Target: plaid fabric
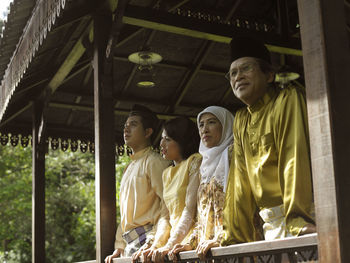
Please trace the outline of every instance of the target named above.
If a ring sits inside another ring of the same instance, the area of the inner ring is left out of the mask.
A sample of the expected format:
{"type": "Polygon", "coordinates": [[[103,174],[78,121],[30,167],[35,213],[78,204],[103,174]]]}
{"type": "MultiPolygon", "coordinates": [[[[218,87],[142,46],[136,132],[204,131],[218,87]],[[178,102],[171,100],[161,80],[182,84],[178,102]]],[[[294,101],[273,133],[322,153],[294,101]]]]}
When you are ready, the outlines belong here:
{"type": "Polygon", "coordinates": [[[127,243],[127,245],[124,250],[124,256],[129,257],[134,253],[145,243],[147,238],[147,234],[152,230],[153,225],[149,224],[147,225],[138,227],[131,230],[123,234],[123,238],[127,243]]]}

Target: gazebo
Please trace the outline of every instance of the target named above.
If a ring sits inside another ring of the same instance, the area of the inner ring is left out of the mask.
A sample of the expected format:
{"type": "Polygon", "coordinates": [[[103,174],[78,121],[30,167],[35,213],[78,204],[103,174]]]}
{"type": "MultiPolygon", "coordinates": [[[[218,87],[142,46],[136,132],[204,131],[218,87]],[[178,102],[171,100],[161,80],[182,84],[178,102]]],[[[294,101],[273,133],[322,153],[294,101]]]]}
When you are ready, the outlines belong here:
{"type": "MultiPolygon", "coordinates": [[[[237,262],[255,260],[262,262],[296,262],[300,261],[339,262],[350,262],[350,218],[348,162],[350,154],[350,141],[348,137],[350,105],[347,78],[350,71],[349,35],[350,31],[350,0],[265,0],[220,0],[216,1],[180,0],[13,0],[0,43],[0,144],[26,145],[32,141],[33,153],[33,189],[32,262],[45,262],[44,236],[45,214],[45,152],[47,147],[95,152],[96,167],[96,262],[101,262],[112,252],[116,227],[115,217],[115,155],[122,150],[122,126],[132,105],[137,103],[149,106],[162,121],[177,116],[195,117],[200,110],[209,105],[221,105],[234,112],[243,105],[233,96],[229,83],[224,77],[230,65],[228,44],[232,36],[247,35],[261,39],[272,53],[272,61],[281,74],[281,85],[298,85],[306,89],[317,228],[317,234],[272,242],[264,241],[212,249],[211,259],[237,262]],[[289,78],[291,72],[299,73],[300,78],[289,78]]],[[[198,260],[192,251],[180,254],[180,261],[193,261],[198,260]]],[[[160,128],[154,143],[159,143],[160,128]]],[[[127,257],[117,262],[131,262],[127,257]]]]}

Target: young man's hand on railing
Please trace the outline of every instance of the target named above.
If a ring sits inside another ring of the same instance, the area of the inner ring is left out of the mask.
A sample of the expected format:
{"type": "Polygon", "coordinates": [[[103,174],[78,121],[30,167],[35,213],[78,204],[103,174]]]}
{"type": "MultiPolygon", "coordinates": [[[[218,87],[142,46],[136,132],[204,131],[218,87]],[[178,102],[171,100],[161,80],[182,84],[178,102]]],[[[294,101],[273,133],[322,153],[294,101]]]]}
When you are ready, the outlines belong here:
{"type": "Polygon", "coordinates": [[[116,249],[113,253],[113,254],[106,257],[105,259],[105,263],[111,263],[113,262],[113,258],[121,257],[123,255],[124,251],[123,249],[116,249]]]}

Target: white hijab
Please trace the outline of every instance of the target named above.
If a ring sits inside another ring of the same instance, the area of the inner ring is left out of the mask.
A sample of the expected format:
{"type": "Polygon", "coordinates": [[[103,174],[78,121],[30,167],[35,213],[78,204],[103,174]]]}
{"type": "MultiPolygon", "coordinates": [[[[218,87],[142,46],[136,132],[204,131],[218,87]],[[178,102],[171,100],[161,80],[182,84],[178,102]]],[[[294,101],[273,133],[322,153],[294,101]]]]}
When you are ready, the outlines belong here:
{"type": "Polygon", "coordinates": [[[217,183],[223,186],[224,192],[226,192],[227,181],[229,170],[228,146],[232,144],[233,140],[233,132],[232,130],[234,117],[229,111],[224,108],[217,106],[208,107],[198,114],[197,119],[198,126],[200,121],[201,116],[205,113],[210,113],[214,115],[220,122],[222,126],[222,134],[221,139],[218,146],[210,148],[206,147],[201,141],[200,143],[199,152],[203,157],[202,162],[200,167],[201,177],[201,183],[207,183],[214,177],[217,183]]]}

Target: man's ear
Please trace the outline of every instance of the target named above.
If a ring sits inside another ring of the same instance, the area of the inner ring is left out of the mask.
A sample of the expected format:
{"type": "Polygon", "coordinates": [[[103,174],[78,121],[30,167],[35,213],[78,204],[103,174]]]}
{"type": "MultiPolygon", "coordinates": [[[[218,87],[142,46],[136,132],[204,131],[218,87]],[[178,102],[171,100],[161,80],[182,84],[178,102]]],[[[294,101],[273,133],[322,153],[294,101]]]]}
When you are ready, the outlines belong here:
{"type": "Polygon", "coordinates": [[[153,133],[153,129],[151,128],[146,128],[145,131],[145,136],[148,140],[150,138],[153,133]]]}
{"type": "Polygon", "coordinates": [[[271,72],[267,73],[267,82],[270,83],[274,82],[275,78],[275,73],[274,72],[271,72]]]}

